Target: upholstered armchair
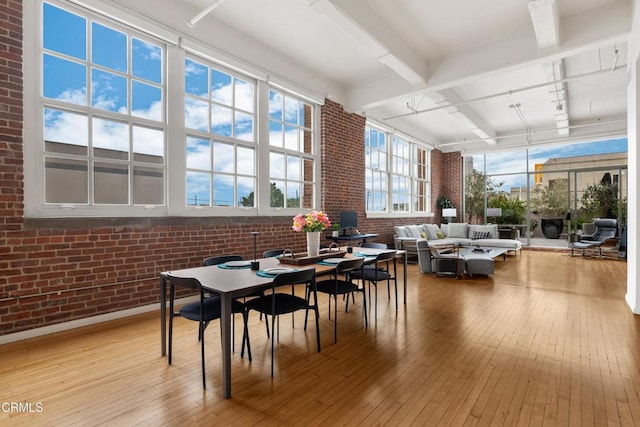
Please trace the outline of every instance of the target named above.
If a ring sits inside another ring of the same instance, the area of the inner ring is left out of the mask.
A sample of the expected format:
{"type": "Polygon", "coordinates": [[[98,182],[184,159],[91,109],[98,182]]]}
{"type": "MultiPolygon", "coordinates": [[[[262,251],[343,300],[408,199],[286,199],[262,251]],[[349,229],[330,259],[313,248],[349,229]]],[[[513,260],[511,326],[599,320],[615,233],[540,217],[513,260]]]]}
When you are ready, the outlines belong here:
{"type": "Polygon", "coordinates": [[[587,249],[598,249],[599,256],[602,256],[602,248],[614,248],[618,246],[620,240],[617,236],[617,220],[615,219],[605,218],[607,219],[599,219],[594,221],[595,231],[590,234],[582,234],[580,242],[575,242],[570,245],[571,251],[571,255],[573,255],[575,249],[581,249],[584,257],[587,249]]]}
{"type": "Polygon", "coordinates": [[[601,244],[607,239],[616,237],[617,233],[617,219],[606,218],[604,219],[598,219],[594,221],[595,231],[591,234],[583,234],[581,237],[581,242],[590,243],[599,243],[601,244]]]}

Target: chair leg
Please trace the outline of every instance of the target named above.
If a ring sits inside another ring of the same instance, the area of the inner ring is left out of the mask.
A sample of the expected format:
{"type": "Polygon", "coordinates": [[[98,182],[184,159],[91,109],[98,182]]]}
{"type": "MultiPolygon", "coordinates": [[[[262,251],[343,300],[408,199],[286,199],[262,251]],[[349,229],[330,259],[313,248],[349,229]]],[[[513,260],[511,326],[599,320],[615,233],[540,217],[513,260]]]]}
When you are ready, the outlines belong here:
{"type": "MultiPolygon", "coordinates": [[[[270,331],[268,317],[265,313],[264,317],[265,319],[265,324],[266,328],[267,338],[270,338],[270,331]]],[[[262,312],[261,315],[262,317],[262,312]]]]}
{"type": "Polygon", "coordinates": [[[374,284],[375,294],[375,318],[377,322],[377,314],[378,298],[377,287],[377,283],[374,284]]]}
{"type": "Polygon", "coordinates": [[[314,307],[316,326],[317,347],[317,351],[320,352],[321,350],[320,336],[319,323],[319,311],[316,303],[314,307]]]}
{"type": "Polygon", "coordinates": [[[205,362],[205,346],[204,331],[204,327],[203,323],[200,322],[201,338],[201,359],[202,369],[203,389],[207,390],[206,389],[206,383],[205,362]]]}
{"type": "MultiPolygon", "coordinates": [[[[292,328],[295,328],[295,319],[294,312],[291,313],[292,317],[292,328]]],[[[291,285],[292,289],[292,295],[295,295],[295,285],[291,285]]],[[[278,323],[278,328],[279,326],[279,321],[278,323]]]]}
{"type": "MultiPolygon", "coordinates": [[[[272,333],[271,342],[271,378],[275,377],[274,376],[274,349],[275,333],[272,333]]],[[[271,330],[275,332],[275,318],[279,316],[272,315],[272,326],[271,330]]]]}
{"type": "Polygon", "coordinates": [[[398,311],[398,292],[397,281],[394,276],[394,283],[395,293],[395,297],[396,311],[398,311]]]}
{"type": "MultiPolygon", "coordinates": [[[[307,286],[305,290],[305,299],[307,306],[309,305],[310,295],[310,290],[308,286],[307,286]]],[[[305,332],[307,328],[308,316],[308,310],[305,310],[305,315],[304,328],[305,332]]]]}
{"type": "MultiPolygon", "coordinates": [[[[204,327],[202,331],[204,331],[207,327],[209,323],[207,320],[204,325],[204,327]]],[[[200,341],[202,337],[202,335],[199,329],[198,341],[200,341]]]]}
{"type": "Polygon", "coordinates": [[[243,313],[244,329],[243,336],[243,340],[241,353],[241,357],[244,357],[245,340],[246,342],[247,350],[249,362],[252,362],[252,355],[250,345],[248,327],[248,312],[246,309],[243,313]]]}
{"type": "Polygon", "coordinates": [[[170,313],[169,317],[169,321],[168,342],[168,364],[171,365],[172,361],[172,341],[173,321],[173,313],[170,313]]]}
{"type": "MultiPolygon", "coordinates": [[[[334,343],[337,343],[337,294],[334,294],[335,301],[334,302],[334,343]]],[[[347,298],[347,303],[348,301],[348,296],[347,298]]]]}
{"type": "Polygon", "coordinates": [[[363,287],[363,293],[362,291],[363,297],[363,309],[365,321],[365,327],[368,328],[368,321],[367,306],[367,302],[365,292],[363,287]]]}

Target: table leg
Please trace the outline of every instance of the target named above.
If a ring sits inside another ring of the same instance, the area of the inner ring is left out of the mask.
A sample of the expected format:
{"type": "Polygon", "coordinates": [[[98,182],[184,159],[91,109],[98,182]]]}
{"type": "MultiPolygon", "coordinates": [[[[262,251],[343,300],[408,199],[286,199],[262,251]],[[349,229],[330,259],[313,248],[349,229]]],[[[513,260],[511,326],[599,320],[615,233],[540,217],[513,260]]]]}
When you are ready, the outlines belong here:
{"type": "Polygon", "coordinates": [[[231,294],[223,293],[220,295],[221,299],[221,316],[220,323],[222,343],[222,365],[223,387],[223,398],[227,399],[231,397],[231,316],[233,315],[231,311],[232,303],[231,294]]]}
{"type": "Polygon", "coordinates": [[[160,281],[160,310],[161,332],[161,356],[166,356],[166,279],[161,276],[160,281]]]}
{"type": "Polygon", "coordinates": [[[404,252],[403,263],[403,270],[404,268],[403,275],[403,281],[404,301],[405,306],[407,302],[407,272],[408,256],[408,252],[404,252]]]}

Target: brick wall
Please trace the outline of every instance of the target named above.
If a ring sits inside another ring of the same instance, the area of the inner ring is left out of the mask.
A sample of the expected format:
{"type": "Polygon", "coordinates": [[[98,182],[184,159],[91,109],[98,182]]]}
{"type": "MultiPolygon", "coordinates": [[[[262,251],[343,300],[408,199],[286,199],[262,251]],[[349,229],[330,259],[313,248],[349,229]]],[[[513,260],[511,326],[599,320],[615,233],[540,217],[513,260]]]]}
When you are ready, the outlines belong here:
{"type": "MultiPolygon", "coordinates": [[[[253,255],[251,231],[260,231],[257,254],[274,247],[290,247],[297,251],[303,250],[305,243],[301,236],[291,232],[291,217],[229,218],[145,218],[23,219],[22,64],[22,1],[0,0],[0,301],[0,335],[158,302],[159,271],[198,266],[206,256],[222,253],[240,254],[250,259],[253,255]]],[[[360,231],[380,233],[379,241],[392,243],[393,225],[427,221],[427,218],[369,219],[364,218],[364,117],[344,112],[340,105],[328,100],[321,111],[322,207],[334,220],[342,209],[358,210],[360,231]]],[[[444,154],[435,151],[432,159],[433,207],[439,194],[446,194],[459,205],[459,197],[454,192],[461,186],[461,164],[459,155],[444,154]]]]}
{"type": "Polygon", "coordinates": [[[460,152],[448,153],[443,153],[435,150],[432,159],[438,158],[437,162],[438,168],[433,168],[432,178],[435,184],[436,178],[436,174],[438,183],[432,189],[433,193],[434,211],[438,218],[437,222],[441,222],[441,211],[436,202],[439,196],[447,196],[452,202],[457,211],[458,216],[457,220],[462,222],[463,218],[463,211],[462,213],[463,201],[462,195],[463,187],[463,159],[460,152]]]}

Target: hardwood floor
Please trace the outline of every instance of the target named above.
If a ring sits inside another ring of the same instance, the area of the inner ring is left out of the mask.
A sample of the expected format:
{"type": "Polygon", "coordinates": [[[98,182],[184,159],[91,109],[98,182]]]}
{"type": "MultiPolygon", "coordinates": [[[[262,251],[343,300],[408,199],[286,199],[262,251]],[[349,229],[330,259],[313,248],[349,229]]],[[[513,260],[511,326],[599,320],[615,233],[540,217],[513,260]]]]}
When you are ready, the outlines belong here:
{"type": "MultiPolygon", "coordinates": [[[[221,399],[219,328],[215,322],[207,330],[207,391],[202,390],[197,324],[181,319],[176,320],[173,366],[160,356],[158,312],[0,346],[0,391],[2,406],[0,425],[271,425],[577,425],[640,425],[640,316],[634,316],[625,302],[626,264],[620,261],[570,257],[564,252],[523,251],[521,255],[497,261],[494,278],[452,279],[419,274],[416,265],[409,265],[409,302],[396,313],[383,286],[379,290],[378,319],[364,329],[361,300],[351,307],[349,313],[339,312],[338,344],[333,344],[333,323],[327,319],[327,295],[320,295],[322,352],[316,352],[314,326],[303,331],[303,313],[296,318],[295,329],[291,329],[291,316],[282,316],[274,379],[270,379],[270,344],[255,312],[250,320],[253,363],[241,358],[238,350],[233,356],[233,399],[221,399]],[[7,412],[6,402],[31,403],[33,412],[7,412]]],[[[236,343],[239,350],[241,328],[236,328],[236,343]]]]}

